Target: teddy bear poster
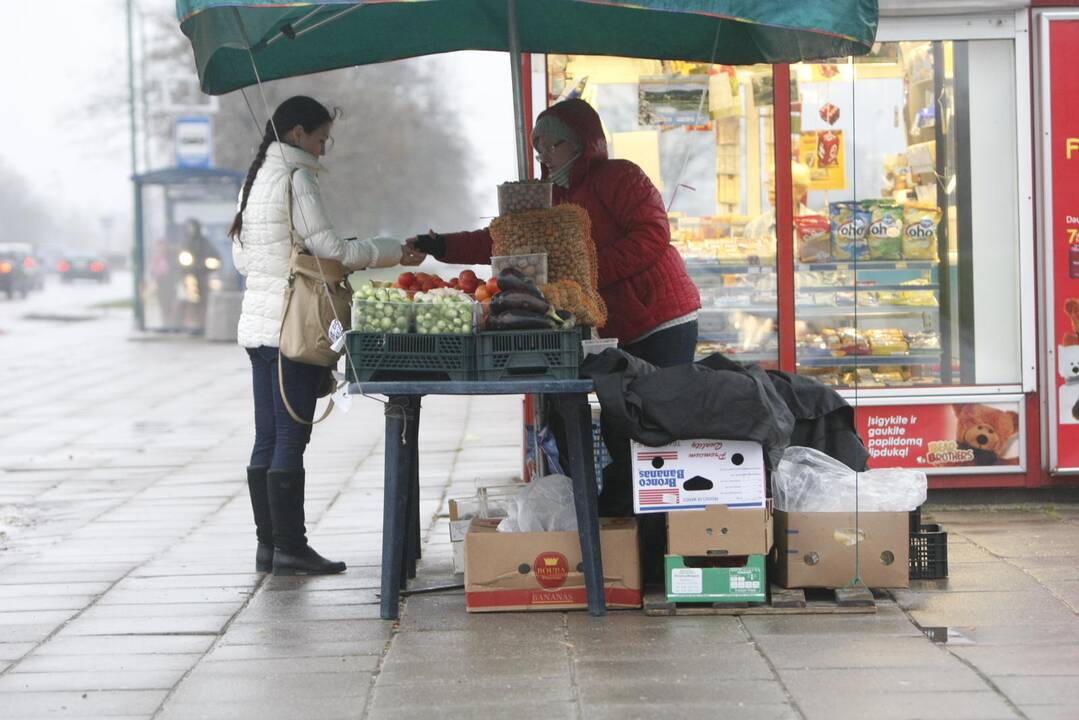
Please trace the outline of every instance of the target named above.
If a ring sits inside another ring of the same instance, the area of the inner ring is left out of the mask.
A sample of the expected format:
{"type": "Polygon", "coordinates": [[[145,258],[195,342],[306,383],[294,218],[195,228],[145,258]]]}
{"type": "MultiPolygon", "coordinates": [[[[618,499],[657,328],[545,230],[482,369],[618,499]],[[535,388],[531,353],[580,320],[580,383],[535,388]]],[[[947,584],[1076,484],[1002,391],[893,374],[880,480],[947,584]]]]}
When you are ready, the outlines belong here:
{"type": "Polygon", "coordinates": [[[1019,403],[999,402],[892,406],[859,408],[857,412],[859,431],[866,440],[872,468],[902,467],[945,470],[949,468],[1003,466],[1020,466],[1022,416],[1019,403]]]}

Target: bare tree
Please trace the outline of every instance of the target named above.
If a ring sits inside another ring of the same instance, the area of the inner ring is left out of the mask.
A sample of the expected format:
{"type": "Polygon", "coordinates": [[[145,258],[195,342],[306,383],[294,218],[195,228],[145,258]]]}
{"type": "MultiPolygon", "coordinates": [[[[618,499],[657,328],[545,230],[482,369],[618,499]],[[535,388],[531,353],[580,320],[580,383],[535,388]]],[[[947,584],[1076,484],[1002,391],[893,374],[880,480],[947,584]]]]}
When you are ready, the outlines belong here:
{"type": "MultiPolygon", "coordinates": [[[[364,236],[382,233],[398,236],[410,235],[427,227],[470,227],[476,223],[476,199],[465,176],[469,169],[469,149],[458,118],[439,113],[439,107],[453,84],[437,76],[436,66],[425,58],[350,68],[297,78],[282,79],[220,97],[214,120],[215,164],[245,172],[253,157],[269,111],[290,95],[305,94],[344,111],[333,127],[334,145],[324,162],[330,172],[323,185],[329,211],[342,234],[364,236]]],[[[157,12],[144,16],[148,41],[144,62],[147,76],[173,74],[183,70],[195,76],[191,48],[171,15],[157,12]]],[[[172,137],[174,114],[149,104],[145,131],[166,142],[172,137]]]]}

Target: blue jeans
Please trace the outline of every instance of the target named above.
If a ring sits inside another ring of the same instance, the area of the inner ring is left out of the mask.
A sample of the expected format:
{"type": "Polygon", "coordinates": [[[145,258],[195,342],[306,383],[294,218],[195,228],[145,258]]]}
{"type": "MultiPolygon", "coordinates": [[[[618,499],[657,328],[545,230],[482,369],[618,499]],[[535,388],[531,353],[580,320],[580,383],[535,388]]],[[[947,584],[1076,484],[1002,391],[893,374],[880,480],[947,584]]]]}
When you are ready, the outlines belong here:
{"type": "Polygon", "coordinates": [[[620,349],[661,368],[693,363],[698,337],[698,321],[693,320],[657,332],[636,343],[620,345],[620,349]]]}
{"type": "Polygon", "coordinates": [[[289,415],[281,396],[278,375],[278,361],[282,362],[284,386],[289,403],[298,416],[307,420],[313,418],[318,391],[325,376],[326,368],[293,361],[280,355],[276,347],[247,348],[252,367],[255,426],[255,440],[250,461],[250,466],[264,466],[274,470],[295,470],[303,468],[303,454],[310,437],[312,426],[298,423],[289,415]]]}

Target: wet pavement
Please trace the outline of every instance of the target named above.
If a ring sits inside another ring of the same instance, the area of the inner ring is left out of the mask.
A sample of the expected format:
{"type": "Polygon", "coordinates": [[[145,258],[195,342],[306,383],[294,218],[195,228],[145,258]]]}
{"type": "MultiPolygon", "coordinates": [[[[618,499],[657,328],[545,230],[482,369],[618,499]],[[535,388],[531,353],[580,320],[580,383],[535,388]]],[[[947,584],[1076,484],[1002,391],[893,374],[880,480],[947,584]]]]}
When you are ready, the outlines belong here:
{"type": "MultiPolygon", "coordinates": [[[[110,289],[53,287],[27,303],[0,303],[0,366],[4,395],[0,426],[0,718],[142,718],[609,718],[1077,718],[1079,708],[1079,507],[1032,503],[1015,510],[931,508],[928,513],[949,531],[949,580],[920,582],[881,598],[875,616],[649,617],[631,610],[593,619],[583,612],[468,615],[460,592],[410,596],[398,624],[378,620],[382,468],[382,405],[364,397],[317,429],[308,454],[308,524],[313,543],[323,554],[349,562],[347,574],[320,578],[276,578],[253,573],[254,541],[243,471],[252,436],[247,357],[234,346],[175,336],[137,336],[125,311],[90,307],[127,289],[118,279],[110,289]],[[922,629],[937,628],[936,643],[922,629]]],[[[427,398],[420,436],[425,555],[420,568],[421,584],[453,581],[445,500],[519,474],[521,400],[496,398],[427,398]]]]}

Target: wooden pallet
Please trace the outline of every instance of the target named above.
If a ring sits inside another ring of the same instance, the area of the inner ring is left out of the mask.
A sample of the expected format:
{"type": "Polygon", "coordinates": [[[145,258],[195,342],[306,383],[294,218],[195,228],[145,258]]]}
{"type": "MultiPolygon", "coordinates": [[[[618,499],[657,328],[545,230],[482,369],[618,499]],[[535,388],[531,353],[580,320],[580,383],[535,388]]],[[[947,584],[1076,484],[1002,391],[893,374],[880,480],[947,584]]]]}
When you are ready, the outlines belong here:
{"type": "Polygon", "coordinates": [[[784,589],[772,584],[769,595],[769,601],[765,603],[679,603],[669,602],[662,587],[646,588],[643,604],[645,614],[650,616],[723,615],[790,615],[813,614],[867,614],[876,613],[876,601],[871,591],[862,587],[831,590],[818,590],[784,589]]]}

